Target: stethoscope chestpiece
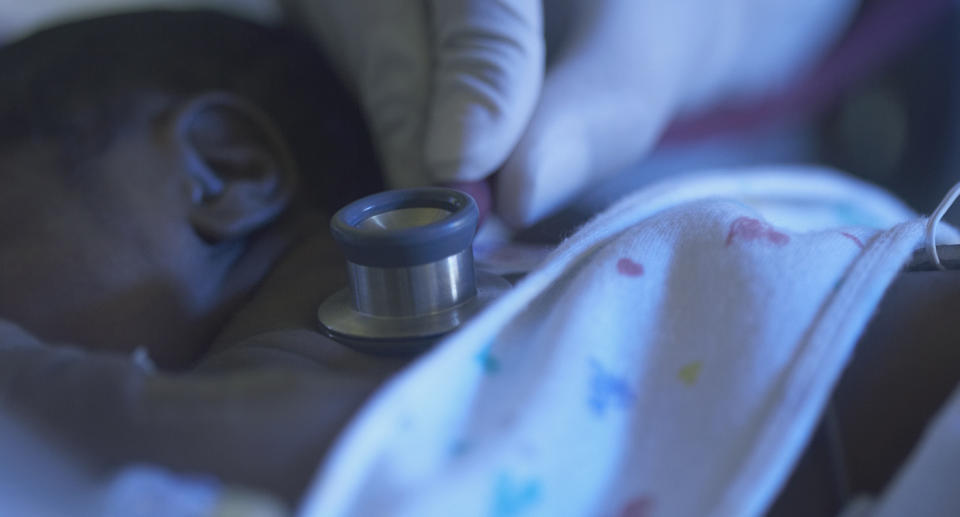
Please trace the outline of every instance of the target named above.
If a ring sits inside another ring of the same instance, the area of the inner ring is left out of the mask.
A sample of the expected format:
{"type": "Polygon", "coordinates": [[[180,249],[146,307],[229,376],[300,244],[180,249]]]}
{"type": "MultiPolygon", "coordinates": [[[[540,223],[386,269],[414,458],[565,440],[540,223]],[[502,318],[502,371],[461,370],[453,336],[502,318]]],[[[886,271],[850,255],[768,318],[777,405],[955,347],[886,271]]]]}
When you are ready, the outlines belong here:
{"type": "Polygon", "coordinates": [[[459,326],[509,287],[509,283],[498,276],[474,269],[472,246],[479,215],[475,201],[464,192],[443,188],[419,188],[381,192],[353,202],[336,213],[331,222],[331,232],[346,256],[349,285],[323,302],[318,309],[318,319],[322,330],[334,340],[363,352],[394,355],[410,355],[424,350],[441,337],[459,326]]]}

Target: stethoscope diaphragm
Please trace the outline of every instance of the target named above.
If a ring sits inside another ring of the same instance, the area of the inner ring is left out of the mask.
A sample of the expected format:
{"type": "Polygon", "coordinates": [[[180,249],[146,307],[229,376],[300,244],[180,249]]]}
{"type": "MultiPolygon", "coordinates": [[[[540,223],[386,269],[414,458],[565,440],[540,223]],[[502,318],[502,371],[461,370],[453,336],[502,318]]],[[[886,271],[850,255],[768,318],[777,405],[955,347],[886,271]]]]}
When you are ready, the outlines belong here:
{"type": "Polygon", "coordinates": [[[330,225],[332,234],[346,256],[349,285],[324,301],[318,309],[318,319],[322,330],[334,340],[363,352],[402,355],[417,353],[461,325],[511,285],[498,275],[476,270],[473,259],[472,244],[479,216],[476,202],[464,192],[443,188],[419,188],[383,192],[366,197],[349,204],[334,215],[330,225]]]}

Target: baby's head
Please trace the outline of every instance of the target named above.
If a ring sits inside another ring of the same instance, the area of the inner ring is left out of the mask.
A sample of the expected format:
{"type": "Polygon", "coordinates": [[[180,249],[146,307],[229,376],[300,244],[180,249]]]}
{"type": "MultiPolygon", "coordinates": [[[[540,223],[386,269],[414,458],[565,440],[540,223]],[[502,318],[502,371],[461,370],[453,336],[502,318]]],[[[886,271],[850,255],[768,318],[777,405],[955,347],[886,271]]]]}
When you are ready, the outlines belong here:
{"type": "Polygon", "coordinates": [[[294,205],[331,210],[375,187],[373,155],[355,107],[311,44],[290,33],[215,14],[154,12],[112,16],[53,27],[0,50],[0,318],[11,319],[45,339],[121,351],[146,345],[157,360],[171,364],[185,361],[198,344],[209,338],[231,307],[255,286],[286,244],[285,226],[294,205]]]}

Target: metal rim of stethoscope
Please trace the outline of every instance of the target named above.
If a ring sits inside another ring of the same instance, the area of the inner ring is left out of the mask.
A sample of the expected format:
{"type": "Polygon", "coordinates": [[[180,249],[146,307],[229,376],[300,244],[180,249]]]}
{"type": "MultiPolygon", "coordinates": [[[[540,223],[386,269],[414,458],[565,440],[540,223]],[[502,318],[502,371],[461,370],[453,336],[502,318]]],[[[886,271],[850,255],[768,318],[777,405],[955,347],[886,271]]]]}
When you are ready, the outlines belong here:
{"type": "Polygon", "coordinates": [[[423,350],[462,324],[509,287],[509,283],[498,276],[474,269],[472,245],[479,214],[475,201],[465,193],[448,188],[431,187],[388,191],[366,197],[349,204],[334,215],[330,225],[331,232],[346,257],[349,285],[324,301],[318,309],[318,321],[323,332],[340,343],[363,352],[394,355],[409,355],[423,350]]]}

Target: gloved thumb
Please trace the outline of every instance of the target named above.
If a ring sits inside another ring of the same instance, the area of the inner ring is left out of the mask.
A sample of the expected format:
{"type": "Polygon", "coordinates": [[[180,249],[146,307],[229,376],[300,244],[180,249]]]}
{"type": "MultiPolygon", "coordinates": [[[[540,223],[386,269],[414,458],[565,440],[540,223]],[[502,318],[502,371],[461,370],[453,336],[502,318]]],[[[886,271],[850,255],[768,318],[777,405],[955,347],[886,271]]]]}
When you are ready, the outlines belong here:
{"type": "Polygon", "coordinates": [[[519,139],[533,111],[541,87],[544,64],[541,1],[537,0],[432,0],[432,15],[434,62],[431,96],[428,105],[424,152],[425,165],[431,180],[437,183],[480,180],[501,166],[519,139]]]}
{"type": "Polygon", "coordinates": [[[665,91],[653,87],[644,92],[631,88],[609,88],[614,85],[600,83],[605,72],[593,68],[604,66],[586,60],[565,63],[553,69],[547,78],[538,107],[524,135],[498,175],[495,209],[508,223],[516,227],[529,226],[560,208],[586,187],[630,164],[654,145],[673,111],[673,101],[665,91]]]}
{"type": "Polygon", "coordinates": [[[714,16],[706,16],[699,3],[625,0],[607,0],[603,2],[571,3],[570,24],[564,44],[548,71],[536,110],[522,138],[499,174],[495,210],[513,226],[528,226],[561,207],[587,186],[635,162],[651,149],[679,106],[691,82],[682,80],[694,76],[709,81],[709,67],[700,61],[716,20],[714,16]]]}

